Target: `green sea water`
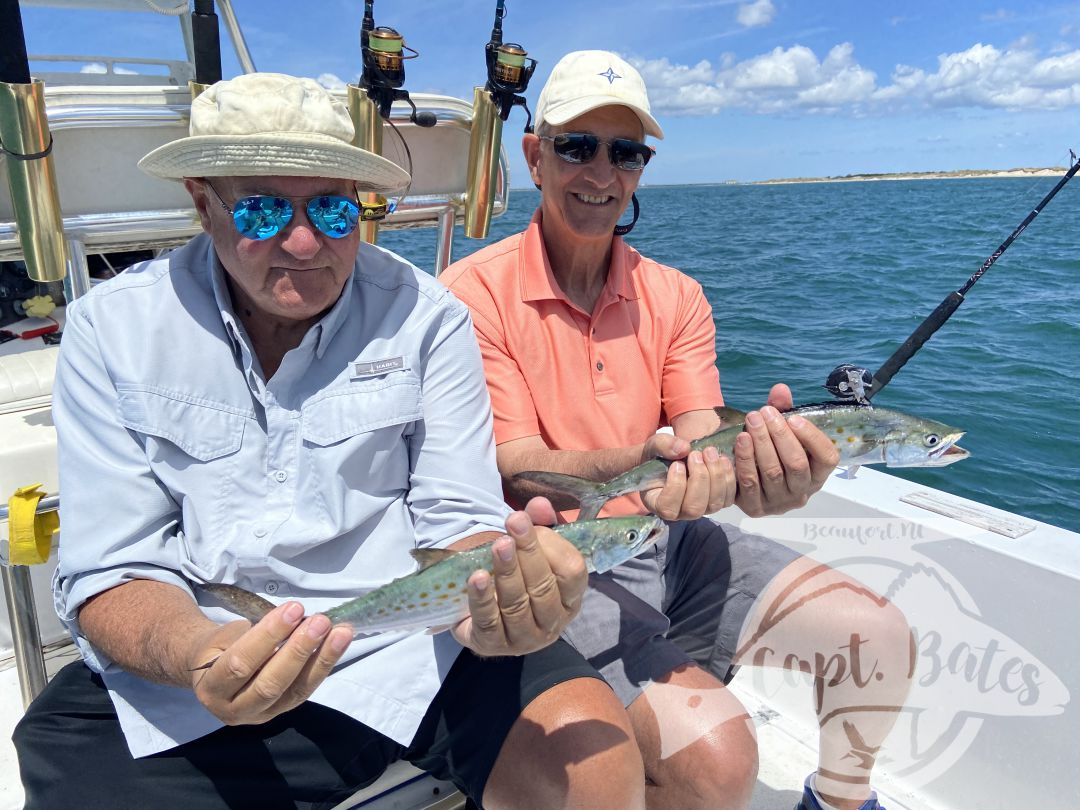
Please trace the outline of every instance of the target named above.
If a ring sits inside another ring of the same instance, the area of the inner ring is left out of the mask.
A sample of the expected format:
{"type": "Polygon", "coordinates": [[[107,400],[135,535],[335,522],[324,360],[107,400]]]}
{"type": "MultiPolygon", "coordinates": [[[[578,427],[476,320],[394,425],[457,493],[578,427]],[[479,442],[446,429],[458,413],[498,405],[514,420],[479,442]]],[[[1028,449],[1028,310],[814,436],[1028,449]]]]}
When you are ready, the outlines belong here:
{"type": "MultiPolygon", "coordinates": [[[[696,277],[713,306],[721,382],[728,405],[750,408],[762,404],[772,383],[787,382],[799,404],[829,397],[821,386],[832,367],[848,361],[876,370],[948,293],[959,288],[1056,183],[1055,177],[757,185],[648,187],[638,191],[643,216],[627,240],[641,252],[696,277]]],[[[896,376],[875,402],[966,428],[971,458],[947,468],[893,472],[911,480],[1080,532],[1080,180],[1066,186],[972,290],[951,319],[896,376]]],[[[468,240],[456,229],[454,259],[524,228],[538,202],[538,191],[512,191],[508,213],[494,221],[487,240],[468,240]]],[[[434,233],[426,231],[385,231],[379,242],[428,270],[434,265],[434,233]]]]}

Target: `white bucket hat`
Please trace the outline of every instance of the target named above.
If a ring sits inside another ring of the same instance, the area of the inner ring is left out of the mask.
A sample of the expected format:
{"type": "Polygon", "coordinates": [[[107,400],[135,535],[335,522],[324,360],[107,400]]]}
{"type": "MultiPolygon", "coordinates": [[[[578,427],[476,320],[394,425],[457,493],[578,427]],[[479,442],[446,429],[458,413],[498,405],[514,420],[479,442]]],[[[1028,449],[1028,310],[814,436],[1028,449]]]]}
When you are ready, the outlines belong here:
{"type": "Polygon", "coordinates": [[[190,110],[190,136],[172,141],[148,153],[137,165],[145,172],[158,178],[178,180],[187,177],[253,176],[302,176],[354,180],[361,191],[394,193],[410,183],[410,174],[392,161],[351,144],[355,131],[346,106],[313,80],[272,73],[253,73],[214,83],[192,102],[190,110]]]}
{"type": "Polygon", "coordinates": [[[608,51],[588,50],[569,53],[555,65],[539,97],[535,116],[537,128],[544,122],[556,126],[564,124],[596,108],[613,105],[625,106],[635,112],[641,120],[647,134],[663,140],[663,131],[652,115],[644,81],[638,71],[617,55],[608,51]]]}

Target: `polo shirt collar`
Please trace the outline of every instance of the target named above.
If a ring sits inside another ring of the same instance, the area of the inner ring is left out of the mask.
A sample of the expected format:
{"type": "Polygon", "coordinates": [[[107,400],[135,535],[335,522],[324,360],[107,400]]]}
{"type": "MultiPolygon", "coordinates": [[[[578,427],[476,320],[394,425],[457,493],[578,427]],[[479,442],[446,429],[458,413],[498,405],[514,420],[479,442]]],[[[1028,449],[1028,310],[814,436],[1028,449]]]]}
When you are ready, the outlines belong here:
{"type": "MultiPolygon", "coordinates": [[[[557,300],[569,301],[554,277],[546,251],[541,228],[542,214],[538,207],[523,235],[518,254],[520,287],[523,301],[557,300]]],[[[616,297],[631,300],[639,298],[631,273],[631,251],[622,238],[615,236],[612,241],[612,250],[610,266],[601,299],[608,297],[616,297]]]]}

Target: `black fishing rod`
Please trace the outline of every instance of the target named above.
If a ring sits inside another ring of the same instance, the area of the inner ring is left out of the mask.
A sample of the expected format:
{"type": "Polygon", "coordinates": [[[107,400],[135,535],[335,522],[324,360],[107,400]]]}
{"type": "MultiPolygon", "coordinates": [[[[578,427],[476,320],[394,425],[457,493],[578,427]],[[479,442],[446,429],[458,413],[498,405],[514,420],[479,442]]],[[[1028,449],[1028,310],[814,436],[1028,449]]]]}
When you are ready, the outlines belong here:
{"type": "Polygon", "coordinates": [[[405,78],[405,61],[419,55],[415,50],[405,45],[403,36],[396,30],[387,26],[375,27],[373,11],[374,0],[365,0],[365,11],[361,28],[362,71],[360,85],[377,108],[380,117],[389,120],[393,101],[405,101],[411,108],[410,121],[418,127],[434,127],[438,121],[432,112],[419,112],[407,91],[403,89],[405,78]]]}
{"type": "Polygon", "coordinates": [[[0,0],[0,81],[12,84],[30,84],[31,80],[21,15],[18,0],[0,0]]]}
{"type": "Polygon", "coordinates": [[[948,319],[964,301],[967,293],[1020,235],[1051,200],[1080,169],[1080,163],[1070,149],[1071,167],[1055,186],[1036,206],[1010,235],[970,278],[963,286],[948,295],[873,375],[867,369],[851,364],[844,364],[833,369],[824,386],[839,399],[867,402],[887,385],[893,377],[921,348],[929,339],[948,319]]]}
{"type": "Polygon", "coordinates": [[[195,71],[195,81],[201,85],[208,86],[221,80],[222,76],[218,18],[215,12],[214,0],[195,0],[194,11],[191,18],[195,71]]]}
{"type": "Polygon", "coordinates": [[[506,15],[505,0],[497,0],[494,23],[489,41],[485,47],[485,55],[487,70],[487,81],[485,87],[497,109],[500,118],[505,122],[514,106],[523,106],[527,114],[525,132],[532,132],[531,117],[524,94],[536,67],[536,60],[527,57],[527,51],[518,43],[503,43],[502,21],[506,15]]]}

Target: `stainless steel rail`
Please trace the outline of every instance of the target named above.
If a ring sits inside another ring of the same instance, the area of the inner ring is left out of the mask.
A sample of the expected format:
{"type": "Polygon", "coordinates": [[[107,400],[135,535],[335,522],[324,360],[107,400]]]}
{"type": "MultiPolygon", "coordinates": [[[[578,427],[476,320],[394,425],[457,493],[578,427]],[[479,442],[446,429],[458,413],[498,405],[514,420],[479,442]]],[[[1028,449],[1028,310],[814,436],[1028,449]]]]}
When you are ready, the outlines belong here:
{"type": "MultiPolygon", "coordinates": [[[[0,573],[2,577],[6,605],[11,628],[14,655],[24,708],[45,688],[47,678],[33,588],[29,567],[22,565],[10,565],[6,544],[0,544],[0,573]]],[[[59,495],[51,495],[40,499],[36,511],[37,515],[56,510],[59,505],[59,495]]],[[[5,500],[0,506],[0,521],[7,521],[9,514],[9,505],[5,500]]]]}

